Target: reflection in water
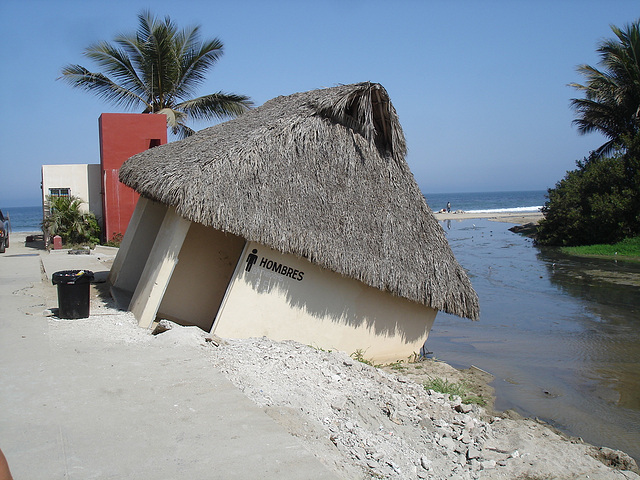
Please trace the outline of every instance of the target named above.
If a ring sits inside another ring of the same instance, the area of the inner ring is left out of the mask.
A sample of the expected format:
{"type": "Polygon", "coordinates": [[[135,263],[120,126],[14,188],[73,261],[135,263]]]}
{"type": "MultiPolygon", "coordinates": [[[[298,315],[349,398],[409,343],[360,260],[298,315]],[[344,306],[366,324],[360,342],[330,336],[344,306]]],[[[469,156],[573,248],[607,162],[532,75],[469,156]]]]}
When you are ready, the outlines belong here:
{"type": "Polygon", "coordinates": [[[640,301],[640,265],[635,263],[598,259],[583,258],[564,255],[556,249],[546,248],[540,248],[537,255],[540,261],[544,263],[548,271],[550,281],[565,293],[569,294],[585,301],[588,308],[592,309],[595,315],[603,321],[608,323],[615,321],[617,317],[610,317],[617,309],[621,309],[623,313],[620,319],[623,323],[631,321],[637,325],[640,321],[640,301]],[[627,315],[629,310],[636,313],[632,316],[627,315]]]}
{"type": "Polygon", "coordinates": [[[640,265],[618,261],[586,259],[562,255],[557,249],[535,248],[530,240],[508,231],[510,225],[484,220],[466,220],[447,225],[446,233],[457,259],[468,272],[480,299],[481,317],[478,323],[439,313],[426,346],[436,357],[457,366],[475,365],[495,374],[496,409],[514,408],[527,415],[546,419],[570,434],[582,437],[592,443],[621,449],[640,460],[640,265]]]}

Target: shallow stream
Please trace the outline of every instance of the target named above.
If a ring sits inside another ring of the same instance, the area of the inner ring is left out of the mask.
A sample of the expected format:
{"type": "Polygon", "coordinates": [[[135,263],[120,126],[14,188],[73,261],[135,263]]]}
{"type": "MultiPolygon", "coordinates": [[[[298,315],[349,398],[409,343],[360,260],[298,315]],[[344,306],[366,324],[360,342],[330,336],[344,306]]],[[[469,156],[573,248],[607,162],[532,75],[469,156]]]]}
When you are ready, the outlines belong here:
{"type": "Polygon", "coordinates": [[[439,312],[426,346],[436,357],[456,367],[476,366],[495,375],[496,410],[514,409],[524,415],[543,419],[568,434],[581,437],[587,442],[623,450],[640,462],[640,264],[613,260],[595,260],[563,255],[556,249],[535,247],[530,239],[508,231],[510,224],[478,219],[441,222],[458,262],[467,270],[480,299],[481,316],[477,323],[439,312]]]}

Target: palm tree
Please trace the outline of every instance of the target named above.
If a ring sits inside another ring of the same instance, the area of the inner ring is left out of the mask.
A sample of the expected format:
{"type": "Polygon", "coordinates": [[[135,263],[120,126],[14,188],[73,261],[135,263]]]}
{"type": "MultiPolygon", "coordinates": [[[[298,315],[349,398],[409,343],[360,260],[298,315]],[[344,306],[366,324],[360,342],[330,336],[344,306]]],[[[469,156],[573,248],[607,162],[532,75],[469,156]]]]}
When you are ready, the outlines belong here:
{"type": "Polygon", "coordinates": [[[602,41],[597,50],[601,57],[602,70],[586,65],[579,66],[578,70],[586,79],[585,85],[574,83],[569,85],[585,93],[583,99],[572,99],[571,104],[577,114],[577,118],[573,121],[581,134],[597,131],[610,139],[595,151],[598,156],[606,155],[616,148],[624,148],[623,138],[634,137],[640,130],[640,30],[639,25],[640,19],[622,29],[612,26],[611,28],[617,38],[602,41]]]}
{"type": "Polygon", "coordinates": [[[82,211],[81,207],[84,202],[80,198],[73,196],[47,196],[46,201],[46,207],[49,212],[46,216],[43,222],[43,229],[47,232],[47,236],[61,235],[64,244],[99,243],[100,229],[93,213],[87,213],[82,211]]]}
{"type": "Polygon", "coordinates": [[[220,92],[193,98],[195,88],[204,81],[206,72],[216,63],[223,53],[223,44],[218,38],[200,42],[199,26],[179,30],[167,15],[163,21],[156,18],[147,10],[138,15],[139,29],[133,34],[116,36],[114,43],[102,42],[89,46],[83,54],[94,61],[103,69],[104,73],[93,73],[79,65],[68,65],[63,68],[61,78],[73,86],[90,91],[118,106],[141,109],[142,113],[161,113],[167,115],[167,123],[172,132],[182,138],[189,136],[195,132],[185,124],[187,119],[223,119],[240,115],[253,105],[248,96],[220,92]]]}

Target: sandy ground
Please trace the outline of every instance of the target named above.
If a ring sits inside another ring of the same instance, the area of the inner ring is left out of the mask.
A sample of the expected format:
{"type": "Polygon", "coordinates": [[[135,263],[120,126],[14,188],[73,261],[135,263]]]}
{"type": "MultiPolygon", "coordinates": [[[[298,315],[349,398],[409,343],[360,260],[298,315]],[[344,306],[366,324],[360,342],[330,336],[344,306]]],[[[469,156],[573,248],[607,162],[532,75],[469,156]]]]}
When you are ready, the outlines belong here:
{"type": "Polygon", "coordinates": [[[203,331],[186,329],[155,336],[145,329],[140,329],[131,314],[114,308],[104,283],[93,284],[91,314],[87,319],[69,320],[57,318],[57,289],[51,282],[51,275],[59,270],[80,269],[93,271],[97,279],[106,277],[109,252],[103,251],[89,255],[70,255],[65,251],[48,254],[33,246],[21,246],[17,234],[12,234],[10,247],[0,260],[0,444],[15,479],[57,479],[78,480],[116,478],[122,480],[153,479],[210,479],[241,480],[250,477],[287,480],[308,479],[326,480],[339,478],[295,437],[291,435],[238,389],[211,363],[210,345],[204,341],[203,331]]]}
{"type": "Polygon", "coordinates": [[[457,212],[443,213],[433,213],[438,221],[449,220],[463,220],[481,218],[485,218],[494,221],[517,224],[538,223],[543,217],[542,213],[501,213],[497,214],[473,213],[469,213],[461,211],[455,211],[457,212]]]}
{"type": "MultiPolygon", "coordinates": [[[[640,479],[635,461],[623,453],[586,444],[579,439],[565,437],[542,423],[508,413],[498,414],[487,408],[462,403],[460,398],[425,389],[423,383],[434,377],[467,382],[475,392],[490,400],[493,391],[486,385],[491,376],[474,368],[462,372],[438,361],[406,362],[377,368],[355,360],[345,352],[326,351],[290,341],[276,342],[265,338],[240,340],[218,339],[195,327],[183,327],[164,321],[170,329],[157,335],[139,328],[130,313],[117,310],[106,293],[105,284],[92,285],[91,318],[75,321],[62,321],[52,316],[47,317],[51,334],[79,344],[96,343],[100,339],[162,351],[178,349],[195,358],[204,359],[211,368],[222,373],[253,402],[295,437],[339,478],[348,479],[540,479],[640,479]]],[[[208,380],[207,368],[189,372],[189,381],[195,385],[208,380]]],[[[211,395],[211,411],[215,411],[216,397],[211,395]]],[[[174,373],[174,382],[183,382],[179,375],[174,373]]]]}

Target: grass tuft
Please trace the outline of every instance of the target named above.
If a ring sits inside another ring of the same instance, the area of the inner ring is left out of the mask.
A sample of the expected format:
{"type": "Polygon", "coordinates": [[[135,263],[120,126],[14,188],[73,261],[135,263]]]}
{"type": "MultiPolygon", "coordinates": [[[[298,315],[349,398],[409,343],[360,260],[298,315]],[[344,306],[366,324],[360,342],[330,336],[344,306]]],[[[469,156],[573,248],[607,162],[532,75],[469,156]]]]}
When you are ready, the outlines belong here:
{"type": "Polygon", "coordinates": [[[561,250],[563,253],[582,256],[609,257],[620,259],[636,261],[640,261],[640,236],[629,238],[612,245],[604,244],[570,247],[562,247],[561,250]]]}
{"type": "Polygon", "coordinates": [[[380,364],[376,364],[371,360],[364,357],[364,355],[366,351],[361,349],[358,349],[350,355],[353,359],[362,363],[365,364],[378,368],[379,368],[383,365],[380,364]]]}
{"type": "Polygon", "coordinates": [[[467,382],[451,382],[447,379],[437,378],[432,378],[426,383],[424,385],[425,390],[433,390],[440,393],[447,394],[451,396],[457,396],[461,398],[463,403],[468,404],[476,404],[481,406],[485,406],[487,402],[481,395],[476,395],[471,392],[467,382]]]}

